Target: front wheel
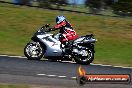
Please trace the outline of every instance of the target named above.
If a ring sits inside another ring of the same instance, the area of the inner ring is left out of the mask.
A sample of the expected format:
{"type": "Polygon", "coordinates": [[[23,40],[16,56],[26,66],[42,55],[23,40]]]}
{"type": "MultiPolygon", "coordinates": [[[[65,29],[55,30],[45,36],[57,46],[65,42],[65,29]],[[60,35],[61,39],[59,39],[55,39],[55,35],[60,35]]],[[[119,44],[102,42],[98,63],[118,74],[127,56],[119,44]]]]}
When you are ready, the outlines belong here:
{"type": "Polygon", "coordinates": [[[83,50],[79,50],[79,55],[75,55],[74,59],[75,59],[76,62],[80,64],[87,65],[91,63],[93,61],[94,57],[94,53],[92,49],[81,49],[83,50]]]}
{"type": "Polygon", "coordinates": [[[39,60],[43,57],[44,53],[43,47],[37,42],[30,42],[32,43],[28,43],[25,47],[24,50],[24,54],[28,59],[29,60],[39,60]]]}

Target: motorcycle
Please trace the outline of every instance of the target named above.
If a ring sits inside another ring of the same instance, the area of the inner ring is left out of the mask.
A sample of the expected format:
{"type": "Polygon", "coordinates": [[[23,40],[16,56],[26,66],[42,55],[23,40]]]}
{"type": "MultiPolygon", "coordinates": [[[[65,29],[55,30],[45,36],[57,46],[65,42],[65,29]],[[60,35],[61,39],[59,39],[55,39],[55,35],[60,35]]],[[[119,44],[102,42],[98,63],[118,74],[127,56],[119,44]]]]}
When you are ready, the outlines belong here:
{"type": "MultiPolygon", "coordinates": [[[[83,64],[89,64],[93,61],[94,57],[95,50],[94,49],[94,45],[96,41],[93,34],[88,35],[84,36],[82,36],[72,41],[66,41],[65,43],[61,43],[56,37],[56,35],[50,33],[51,30],[50,29],[49,25],[44,25],[46,26],[43,26],[35,33],[31,39],[32,41],[28,43],[27,44],[24,49],[24,54],[28,59],[29,60],[39,60],[44,57],[45,58],[55,60],[69,60],[73,61],[73,59],[76,63],[83,64]]],[[[59,34],[59,38],[65,37],[62,35],[64,34],[60,35],[59,34]]]]}

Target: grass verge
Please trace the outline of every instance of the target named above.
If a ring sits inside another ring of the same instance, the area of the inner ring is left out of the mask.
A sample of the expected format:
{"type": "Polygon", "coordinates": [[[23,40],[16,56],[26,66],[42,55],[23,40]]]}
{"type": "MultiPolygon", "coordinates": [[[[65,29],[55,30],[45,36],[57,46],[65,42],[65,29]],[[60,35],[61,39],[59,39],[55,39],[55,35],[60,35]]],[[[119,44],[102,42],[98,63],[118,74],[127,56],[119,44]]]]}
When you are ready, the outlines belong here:
{"type": "Polygon", "coordinates": [[[29,86],[25,85],[19,85],[7,84],[0,84],[0,88],[31,88],[29,86]]]}

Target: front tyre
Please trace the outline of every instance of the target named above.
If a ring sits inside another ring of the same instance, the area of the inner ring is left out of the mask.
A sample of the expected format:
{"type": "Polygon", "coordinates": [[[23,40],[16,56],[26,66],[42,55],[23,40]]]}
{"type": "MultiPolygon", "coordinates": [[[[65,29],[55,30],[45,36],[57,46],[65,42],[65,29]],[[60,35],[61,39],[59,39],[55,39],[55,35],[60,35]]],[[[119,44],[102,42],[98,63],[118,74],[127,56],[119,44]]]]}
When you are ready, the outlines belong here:
{"type": "Polygon", "coordinates": [[[74,58],[76,62],[80,64],[87,65],[89,64],[93,61],[94,57],[94,53],[92,49],[81,49],[83,50],[79,50],[79,54],[77,56],[76,54],[74,58]]]}
{"type": "Polygon", "coordinates": [[[32,43],[28,43],[25,47],[24,50],[24,54],[28,59],[29,60],[39,60],[43,57],[44,53],[43,47],[37,42],[30,42],[32,43]]]}

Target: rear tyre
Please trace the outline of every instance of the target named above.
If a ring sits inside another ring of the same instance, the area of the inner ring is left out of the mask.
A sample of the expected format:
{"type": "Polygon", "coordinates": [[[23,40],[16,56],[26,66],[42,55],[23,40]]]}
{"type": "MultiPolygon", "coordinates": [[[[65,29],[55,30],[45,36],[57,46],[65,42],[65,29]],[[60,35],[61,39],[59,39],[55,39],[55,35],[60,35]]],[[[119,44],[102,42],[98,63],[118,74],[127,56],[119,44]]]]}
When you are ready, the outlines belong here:
{"type": "Polygon", "coordinates": [[[93,61],[94,57],[94,51],[93,53],[92,49],[89,49],[85,50],[87,49],[83,49],[79,51],[79,54],[81,55],[75,55],[75,57],[74,58],[76,62],[80,64],[87,65],[91,63],[93,61]]]}
{"type": "Polygon", "coordinates": [[[24,54],[28,59],[29,60],[39,60],[43,57],[44,53],[44,50],[42,46],[37,42],[30,42],[32,43],[28,43],[25,47],[24,50],[24,54]]]}

